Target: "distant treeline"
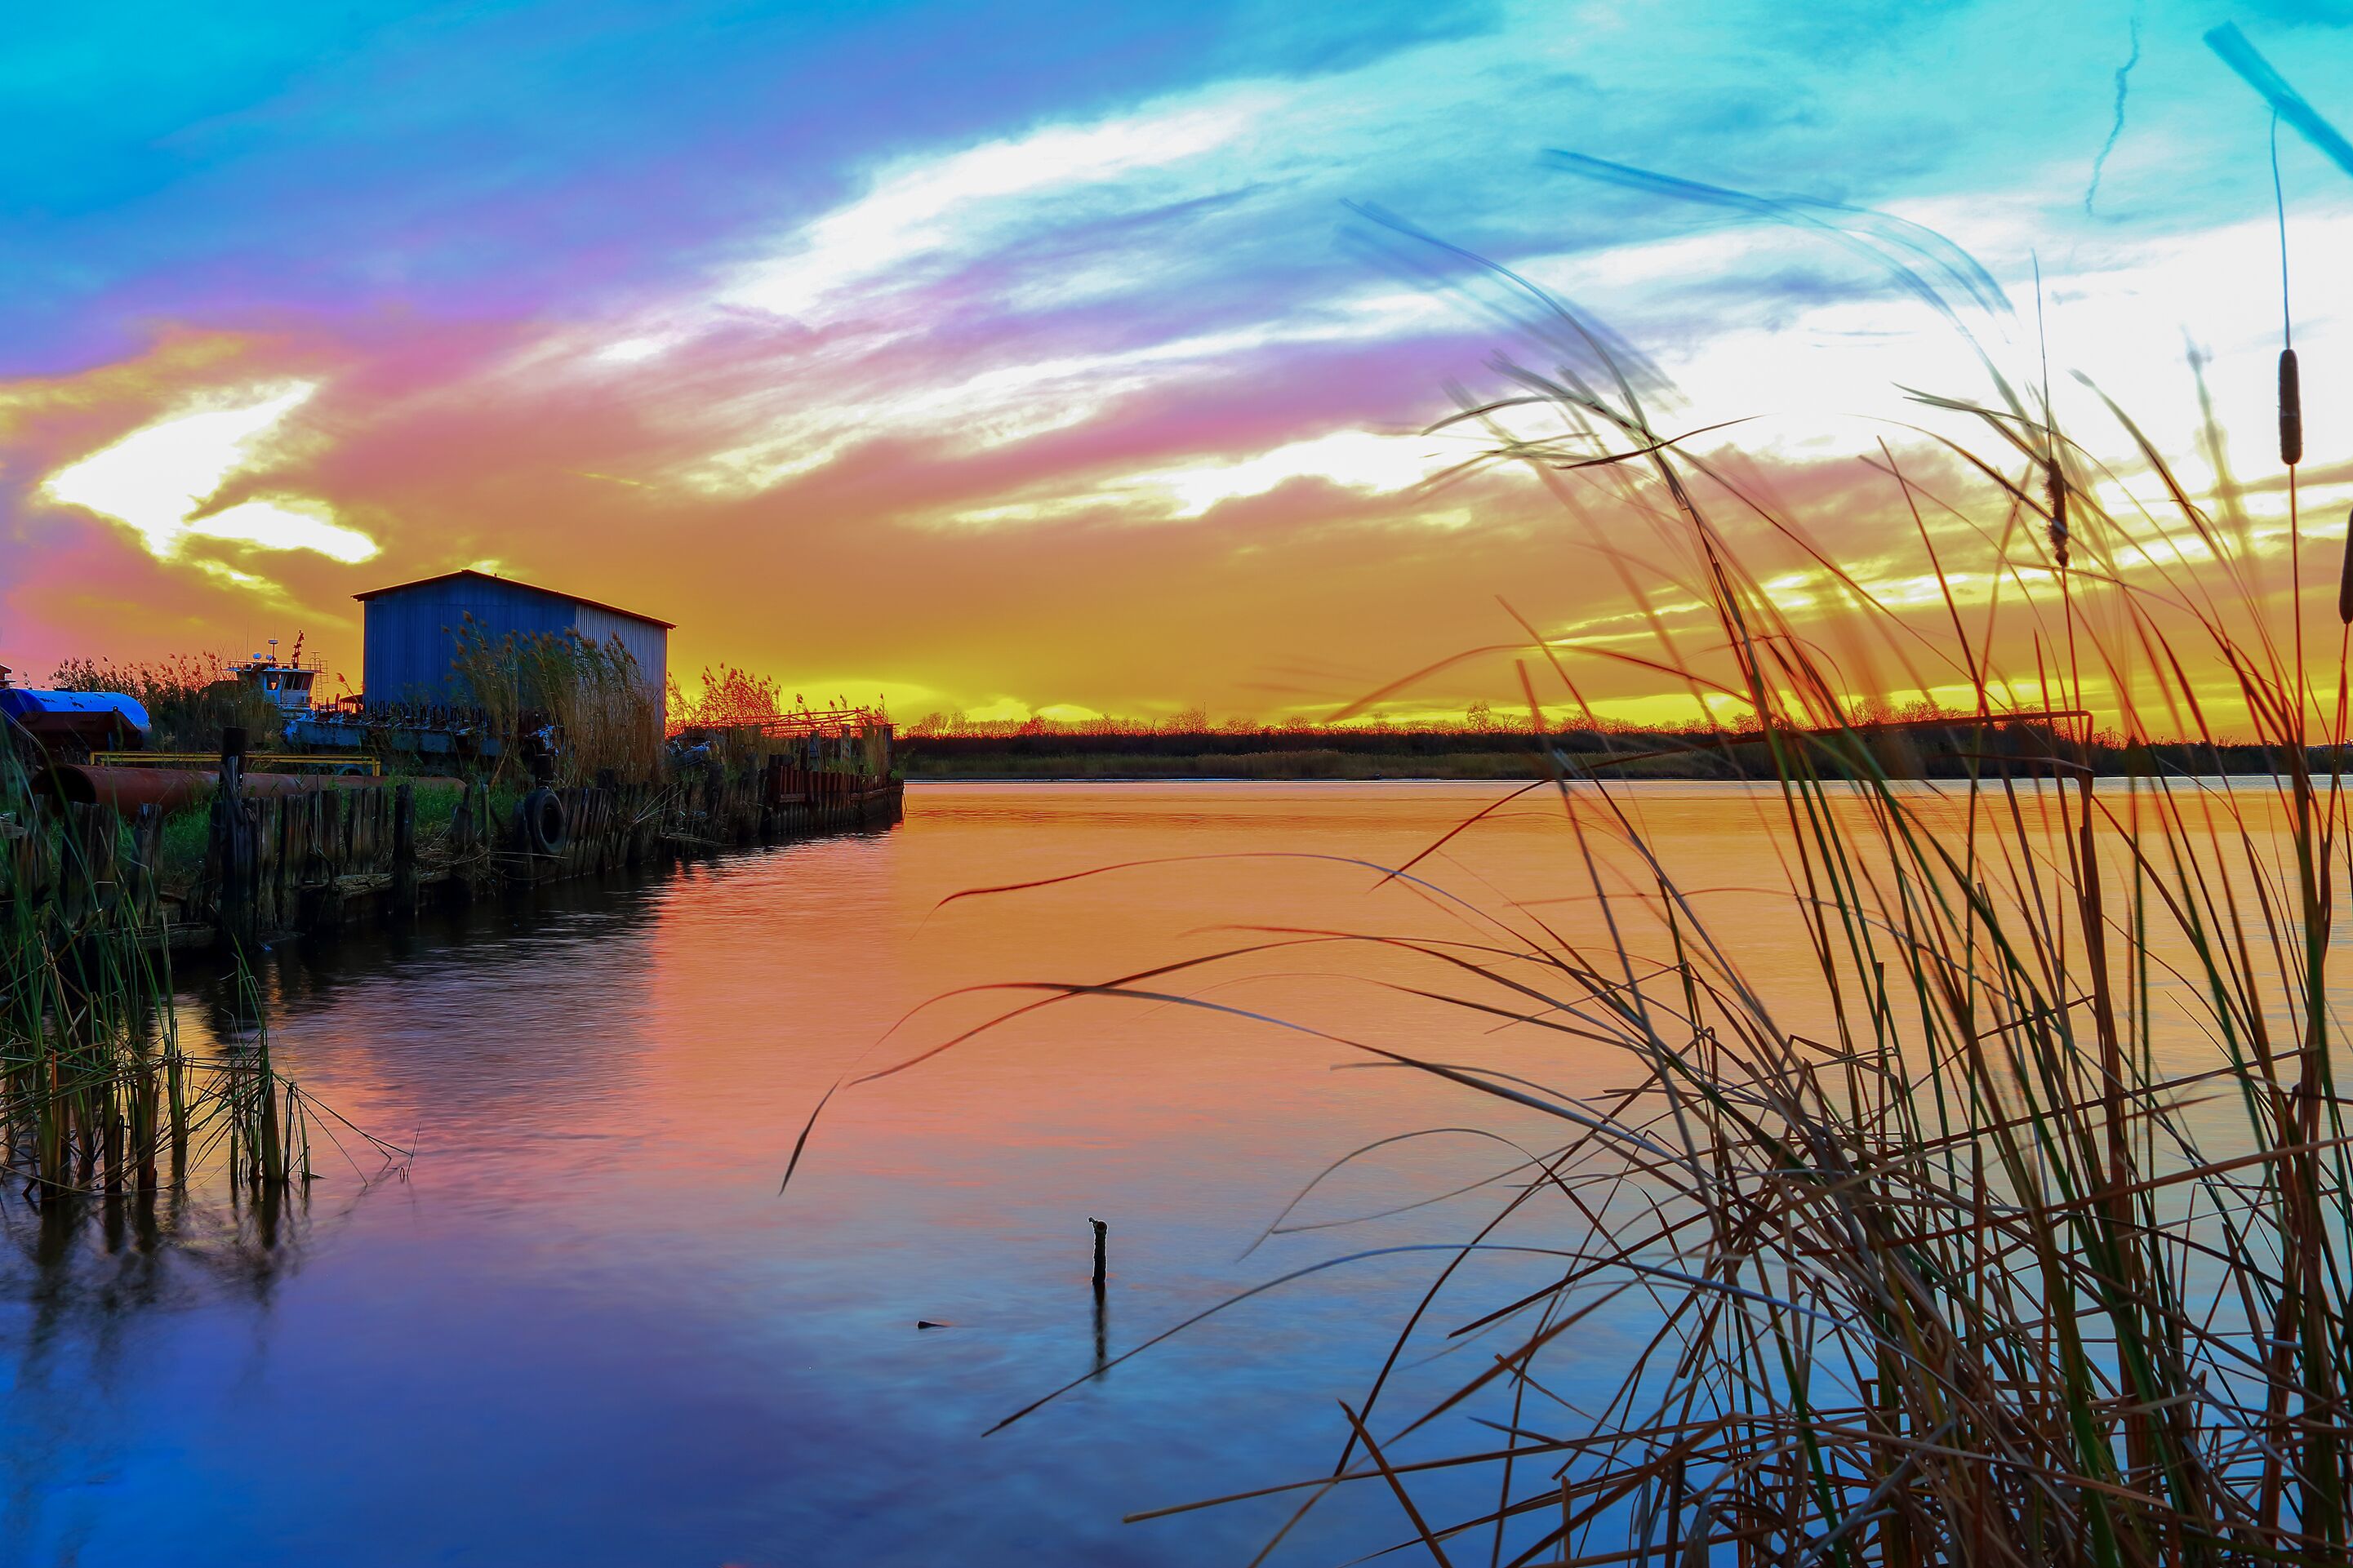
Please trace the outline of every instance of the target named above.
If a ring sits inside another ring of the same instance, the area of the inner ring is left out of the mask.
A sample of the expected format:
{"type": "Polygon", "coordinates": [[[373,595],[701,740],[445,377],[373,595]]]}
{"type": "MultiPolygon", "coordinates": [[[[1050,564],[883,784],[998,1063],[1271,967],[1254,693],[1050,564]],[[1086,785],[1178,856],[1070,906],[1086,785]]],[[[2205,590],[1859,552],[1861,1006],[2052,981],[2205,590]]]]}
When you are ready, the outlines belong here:
{"type": "MultiPolygon", "coordinates": [[[[1546,750],[1556,747],[1579,766],[1617,777],[1741,780],[1776,777],[1770,751],[1754,731],[1572,730],[1544,735],[1514,731],[1242,730],[1191,731],[902,735],[899,752],[909,777],[1084,778],[1114,777],[1377,778],[1476,778],[1535,776],[1546,771],[1546,750]]],[[[2091,771],[2100,776],[2147,773],[2260,775],[2274,772],[2272,754],[2257,745],[2128,745],[2103,737],[2085,745],[2043,723],[1912,722],[1816,737],[1815,767],[1827,773],[1879,772],[1894,778],[1959,778],[1979,774],[2091,771]]],[[[2337,759],[2316,750],[2311,764],[2327,773],[2337,759]]]]}

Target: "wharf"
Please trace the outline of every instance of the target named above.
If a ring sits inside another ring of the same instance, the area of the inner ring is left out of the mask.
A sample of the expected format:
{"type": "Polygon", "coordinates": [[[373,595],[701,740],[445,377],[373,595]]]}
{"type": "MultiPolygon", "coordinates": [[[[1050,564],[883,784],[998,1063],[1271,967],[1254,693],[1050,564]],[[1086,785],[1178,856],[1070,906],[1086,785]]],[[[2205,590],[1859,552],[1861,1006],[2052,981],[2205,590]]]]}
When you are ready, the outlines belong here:
{"type": "Polygon", "coordinates": [[[47,803],[63,818],[57,854],[43,853],[48,835],[24,832],[5,847],[17,857],[14,886],[58,901],[69,919],[121,918],[153,948],[206,952],[407,918],[422,908],[469,902],[510,889],[587,876],[644,870],[722,851],[891,826],[902,818],[903,785],[896,780],[774,766],[731,779],[712,768],[660,783],[535,789],[504,816],[495,814],[486,784],[467,783],[446,828],[424,837],[417,831],[415,790],[406,784],[258,795],[226,789],[214,802],[204,871],[193,888],[167,891],[158,882],[163,815],[149,805],[126,820],[104,805],[47,803]]]}

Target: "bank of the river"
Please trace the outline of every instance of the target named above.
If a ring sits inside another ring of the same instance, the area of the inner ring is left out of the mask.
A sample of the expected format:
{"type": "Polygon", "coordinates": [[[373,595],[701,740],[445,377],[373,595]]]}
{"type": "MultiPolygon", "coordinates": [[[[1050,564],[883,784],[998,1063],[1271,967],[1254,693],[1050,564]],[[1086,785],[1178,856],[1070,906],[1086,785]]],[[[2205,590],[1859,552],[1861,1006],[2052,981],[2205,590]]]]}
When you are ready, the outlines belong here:
{"type": "Polygon", "coordinates": [[[30,821],[1,817],[14,896],[74,914],[121,915],[150,947],[233,952],[281,937],[409,918],[424,908],[470,901],[499,890],[620,871],[647,870],[729,849],[888,826],[901,816],[903,784],[895,779],[776,767],[729,775],[715,768],[680,773],[659,782],[494,791],[488,782],[327,779],[286,794],[254,791],[227,765],[204,798],[173,811],[109,797],[57,799],[61,788],[29,793],[30,821]]]}
{"type": "MultiPolygon", "coordinates": [[[[1725,782],[1769,780],[1776,775],[1771,750],[1752,737],[1730,732],[1567,731],[1271,731],[1192,733],[1039,733],[911,735],[901,737],[899,757],[908,778],[978,782],[1202,780],[1510,781],[1549,776],[1555,749],[1576,764],[1619,778],[1725,782]]],[[[2272,759],[2257,746],[2124,746],[2096,738],[2087,744],[2045,725],[1905,721],[1862,728],[1852,735],[1852,766],[1895,777],[1958,778],[2010,769],[2038,773],[2057,758],[2070,775],[2084,765],[2100,777],[2160,772],[2181,775],[2252,775],[2268,773],[2272,759]]],[[[2331,772],[2337,760],[2316,750],[2312,763],[2316,773],[2331,772]]]]}
{"type": "Polygon", "coordinates": [[[928,780],[1006,783],[1031,781],[1129,782],[1165,780],[1293,781],[1493,780],[1535,777],[1543,762],[1533,750],[1520,752],[1451,752],[1417,756],[1392,756],[1348,752],[1328,747],[1247,753],[1145,754],[1138,753],[1021,755],[999,752],[948,757],[918,754],[908,761],[910,777],[928,780]]]}

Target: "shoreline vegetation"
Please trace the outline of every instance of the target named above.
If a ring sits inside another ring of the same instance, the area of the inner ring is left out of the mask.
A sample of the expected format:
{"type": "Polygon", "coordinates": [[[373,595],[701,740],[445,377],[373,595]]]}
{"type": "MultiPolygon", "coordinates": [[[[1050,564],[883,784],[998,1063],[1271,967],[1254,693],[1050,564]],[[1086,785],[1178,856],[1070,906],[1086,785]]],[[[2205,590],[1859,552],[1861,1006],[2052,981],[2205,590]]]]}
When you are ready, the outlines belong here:
{"type": "Polygon", "coordinates": [[[341,1124],[353,1149],[371,1146],[391,1169],[406,1152],[342,1123],[273,1064],[265,1013],[242,968],[237,973],[245,1037],[232,1051],[197,1055],[182,1047],[170,951],[143,940],[160,910],[153,874],[119,861],[121,826],[111,812],[87,806],[44,812],[32,777],[10,748],[0,744],[0,1219],[12,1218],[20,1204],[37,1218],[43,1258],[62,1259],[81,1223],[95,1216],[118,1244],[126,1223],[142,1246],[156,1246],[168,1229],[167,1210],[195,1193],[250,1209],[258,1246],[274,1247],[290,1205],[298,1214],[312,1172],[312,1129],[333,1140],[341,1124]]]}
{"type": "Polygon", "coordinates": [[[273,775],[284,715],[219,661],[194,656],[139,665],[68,659],[54,674],[60,688],[132,694],[147,710],[162,762],[139,792],[92,780],[119,771],[48,745],[12,717],[0,729],[0,1229],[23,1207],[38,1218],[46,1257],[62,1258],[91,1201],[111,1224],[128,1196],[133,1229],[161,1237],[158,1207],[201,1189],[260,1207],[259,1245],[275,1246],[280,1202],[310,1183],[314,1110],[398,1169],[407,1152],[343,1123],[271,1064],[265,999],[249,984],[249,960],[272,943],[559,880],[897,820],[886,733],[816,726],[779,711],[775,686],[732,669],[706,678],[689,748],[664,742],[658,705],[625,649],[573,637],[490,636],[470,620],[458,637],[458,660],[499,750],[456,778],[413,772],[431,760],[394,754],[384,776],[273,775]],[[187,948],[223,966],[239,991],[236,1047],[194,1055],[180,1046],[174,953],[187,948]]]}
{"type": "MultiPolygon", "coordinates": [[[[663,703],[656,703],[633,656],[617,642],[600,644],[576,635],[511,633],[496,637],[470,616],[454,632],[453,673],[479,702],[449,710],[502,745],[487,755],[403,752],[353,724],[350,749],[371,758],[385,785],[408,792],[416,843],[427,859],[444,856],[452,834],[479,842],[510,836],[525,801],[539,789],[650,787],[668,816],[701,818],[662,825],[669,837],[749,841],[716,803],[723,784],[801,798],[812,786],[770,776],[779,763],[808,773],[845,766],[846,752],[821,766],[807,735],[774,732],[808,710],[786,707],[779,681],[728,664],[703,668],[698,691],[669,676],[663,703]],[[542,781],[528,759],[535,751],[546,768],[542,781]]],[[[185,654],[142,662],[72,657],[53,667],[47,685],[66,691],[118,693],[136,700],[152,719],[146,752],[180,754],[180,768],[207,780],[164,808],[148,843],[136,842],[132,811],[124,811],[114,853],[121,864],[138,863],[165,903],[181,903],[203,888],[214,846],[216,756],[229,728],[243,735],[247,770],[266,773],[336,759],[287,740],[286,714],[220,655],[185,654]]],[[[0,826],[33,821],[32,795],[58,793],[38,746],[26,739],[10,759],[23,774],[23,803],[0,795],[0,826]]],[[[12,884],[0,879],[0,903],[13,897],[12,884]]],[[[0,750],[20,738],[0,736],[0,750]]]]}
{"type": "MultiPolygon", "coordinates": [[[[1628,780],[1773,782],[1778,776],[1773,743],[1752,731],[1581,729],[1551,732],[1428,729],[1323,729],[917,733],[902,741],[901,758],[906,778],[923,782],[1023,782],[1532,780],[1552,776],[1556,751],[1563,772],[1628,780]]],[[[2272,777],[2280,766],[2275,750],[2258,743],[2131,743],[2111,733],[2083,742],[2050,722],[1978,722],[1958,715],[1832,727],[1860,747],[1851,776],[1961,781],[2007,773],[2021,777],[2087,769],[2095,777],[2272,777]]],[[[2309,747],[2306,771],[2322,777],[2353,765],[2339,748],[2309,747]]]]}

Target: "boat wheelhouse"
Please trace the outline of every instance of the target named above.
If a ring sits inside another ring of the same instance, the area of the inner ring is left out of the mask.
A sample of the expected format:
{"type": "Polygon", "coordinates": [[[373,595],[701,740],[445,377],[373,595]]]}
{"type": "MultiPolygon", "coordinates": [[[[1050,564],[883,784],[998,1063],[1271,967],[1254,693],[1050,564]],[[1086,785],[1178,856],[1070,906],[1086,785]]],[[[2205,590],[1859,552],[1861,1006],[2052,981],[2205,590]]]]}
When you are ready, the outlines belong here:
{"type": "Polygon", "coordinates": [[[313,687],[327,667],[322,660],[303,660],[299,637],[290,657],[281,659],[278,653],[279,639],[269,638],[268,653],[253,653],[248,660],[231,667],[230,674],[240,683],[259,692],[280,714],[290,718],[307,717],[314,708],[313,687]]]}

